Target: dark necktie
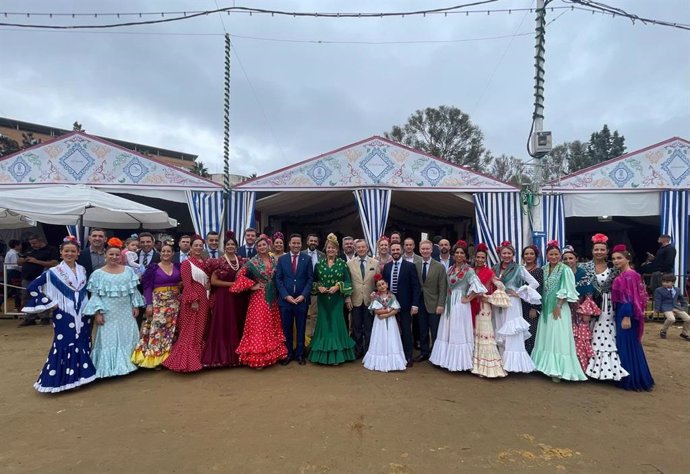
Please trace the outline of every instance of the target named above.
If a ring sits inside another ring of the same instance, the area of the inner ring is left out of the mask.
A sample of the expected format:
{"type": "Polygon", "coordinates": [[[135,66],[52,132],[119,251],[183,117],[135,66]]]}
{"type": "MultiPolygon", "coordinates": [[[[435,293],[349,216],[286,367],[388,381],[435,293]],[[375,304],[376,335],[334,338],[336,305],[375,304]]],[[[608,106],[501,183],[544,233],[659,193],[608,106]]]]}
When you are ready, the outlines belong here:
{"type": "Polygon", "coordinates": [[[148,253],[144,253],[143,258],[143,265],[145,268],[148,264],[149,258],[148,253]]]}
{"type": "Polygon", "coordinates": [[[292,254],[292,268],[293,274],[297,275],[296,274],[297,266],[297,257],[299,257],[295,254],[292,254]]]}
{"type": "Polygon", "coordinates": [[[428,262],[424,262],[423,265],[422,280],[423,284],[425,282],[427,278],[427,274],[428,262]]]}
{"type": "Polygon", "coordinates": [[[393,294],[397,293],[398,274],[399,262],[400,261],[395,261],[394,264],[392,273],[391,278],[391,287],[390,289],[393,294]]]}
{"type": "Polygon", "coordinates": [[[217,250],[211,250],[211,257],[213,258],[217,258],[217,250]]]}
{"type": "Polygon", "coordinates": [[[360,268],[362,279],[364,279],[365,275],[365,261],[366,260],[362,259],[360,261],[360,268]]]}

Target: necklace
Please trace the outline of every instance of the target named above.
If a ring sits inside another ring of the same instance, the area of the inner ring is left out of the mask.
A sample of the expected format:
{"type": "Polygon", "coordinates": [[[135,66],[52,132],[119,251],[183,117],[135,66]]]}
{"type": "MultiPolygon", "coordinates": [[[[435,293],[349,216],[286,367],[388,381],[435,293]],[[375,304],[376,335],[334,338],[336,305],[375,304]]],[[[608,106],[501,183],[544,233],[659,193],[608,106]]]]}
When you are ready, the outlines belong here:
{"type": "Polygon", "coordinates": [[[227,254],[224,254],[224,257],[228,264],[232,270],[237,271],[240,267],[239,262],[239,260],[236,255],[235,258],[234,263],[230,262],[229,258],[228,258],[227,254]]]}

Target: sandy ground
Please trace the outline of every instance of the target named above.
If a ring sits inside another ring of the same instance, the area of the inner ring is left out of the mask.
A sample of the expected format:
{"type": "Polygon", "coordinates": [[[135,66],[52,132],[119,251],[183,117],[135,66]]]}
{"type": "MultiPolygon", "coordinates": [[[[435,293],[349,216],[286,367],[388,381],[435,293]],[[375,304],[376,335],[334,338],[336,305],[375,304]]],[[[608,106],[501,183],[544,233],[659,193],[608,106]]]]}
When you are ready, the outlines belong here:
{"type": "Polygon", "coordinates": [[[345,472],[360,473],[528,472],[596,472],[667,473],[686,472],[690,464],[689,435],[689,369],[690,343],[679,338],[675,328],[664,342],[658,338],[659,324],[648,324],[645,346],[657,387],[652,393],[629,393],[604,383],[555,383],[540,375],[513,375],[504,380],[490,381],[466,374],[452,374],[423,362],[404,373],[371,373],[356,362],[337,367],[292,364],[256,371],[245,368],[207,371],[189,376],[164,371],[139,371],[129,376],[93,383],[80,389],[56,395],[38,394],[32,387],[52,339],[52,327],[17,328],[14,320],[1,320],[0,325],[2,366],[0,370],[1,472],[226,472],[297,473],[345,472]]]}

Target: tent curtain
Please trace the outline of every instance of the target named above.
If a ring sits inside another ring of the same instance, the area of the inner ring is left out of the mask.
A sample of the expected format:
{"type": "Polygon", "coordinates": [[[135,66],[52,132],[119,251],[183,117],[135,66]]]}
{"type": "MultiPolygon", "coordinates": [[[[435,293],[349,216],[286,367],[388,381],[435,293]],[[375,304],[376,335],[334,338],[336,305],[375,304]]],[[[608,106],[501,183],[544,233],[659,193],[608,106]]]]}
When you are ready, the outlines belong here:
{"type": "Polygon", "coordinates": [[[546,253],[546,246],[549,241],[557,240],[562,248],[565,244],[565,221],[564,200],[562,194],[546,195],[542,195],[542,204],[543,214],[542,218],[544,233],[543,238],[541,238],[539,248],[543,258],[546,253]]]}
{"type": "Polygon", "coordinates": [[[196,233],[204,237],[211,231],[220,232],[223,210],[223,192],[219,191],[215,192],[185,191],[190,213],[194,227],[196,233]]]}
{"type": "Polygon", "coordinates": [[[375,256],[377,240],[384,234],[391,202],[391,189],[360,189],[354,191],[355,198],[357,203],[361,223],[364,235],[369,247],[371,254],[375,256]]]}
{"type": "Polygon", "coordinates": [[[256,193],[253,191],[231,191],[229,197],[227,221],[227,229],[235,232],[238,241],[240,245],[244,245],[244,232],[246,228],[255,227],[255,219],[256,193]]]}
{"type": "Polygon", "coordinates": [[[489,248],[489,264],[496,264],[499,260],[499,256],[496,251],[496,247],[503,241],[510,241],[516,250],[516,258],[519,262],[523,242],[522,233],[522,210],[520,192],[492,193],[474,193],[476,228],[476,244],[484,242],[489,248]]]}
{"type": "Polygon", "coordinates": [[[661,233],[670,235],[677,252],[674,267],[674,273],[678,275],[677,284],[683,294],[685,290],[685,281],[687,270],[688,246],[689,235],[688,228],[689,220],[688,216],[690,201],[689,203],[690,192],[686,190],[666,190],[661,193],[661,209],[660,213],[661,221],[661,233]]]}

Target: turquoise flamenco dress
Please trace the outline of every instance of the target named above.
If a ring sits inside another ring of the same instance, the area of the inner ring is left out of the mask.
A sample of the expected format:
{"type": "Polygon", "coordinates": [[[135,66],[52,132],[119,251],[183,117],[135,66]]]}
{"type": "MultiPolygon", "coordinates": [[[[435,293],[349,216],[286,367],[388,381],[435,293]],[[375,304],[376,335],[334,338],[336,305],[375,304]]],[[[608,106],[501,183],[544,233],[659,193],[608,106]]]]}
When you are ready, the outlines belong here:
{"type": "Polygon", "coordinates": [[[543,267],[544,283],[542,294],[542,311],[537,328],[537,333],[534,348],[531,356],[537,370],[551,377],[573,381],[582,381],[587,380],[577,356],[572,326],[572,316],[568,302],[573,303],[578,301],[579,297],[575,284],[575,277],[571,269],[564,264],[560,262],[551,270],[548,264],[543,267]],[[561,307],[560,318],[554,320],[553,313],[559,299],[567,300],[561,307]]]}
{"type": "Polygon", "coordinates": [[[92,351],[92,359],[95,366],[97,378],[125,375],[137,369],[136,365],[131,362],[132,355],[139,341],[139,330],[133,314],[133,308],[145,306],[144,300],[137,288],[139,279],[130,267],[124,267],[124,271],[118,274],[109,273],[101,269],[97,270],[91,275],[88,285],[88,289],[91,294],[89,301],[84,310],[85,314],[95,316],[99,311],[103,314],[105,322],[102,326],[97,326],[92,351]]]}
{"type": "Polygon", "coordinates": [[[320,260],[315,267],[314,280],[312,294],[317,295],[318,318],[311,343],[309,358],[310,362],[328,365],[336,365],[357,359],[354,351],[355,341],[349,336],[344,317],[344,298],[352,293],[350,274],[346,264],[343,260],[337,258],[329,268],[327,259],[320,260]],[[320,294],[317,288],[322,287],[330,288],[337,285],[339,289],[335,294],[320,294]]]}

